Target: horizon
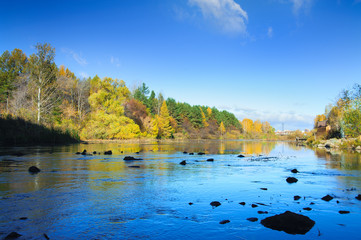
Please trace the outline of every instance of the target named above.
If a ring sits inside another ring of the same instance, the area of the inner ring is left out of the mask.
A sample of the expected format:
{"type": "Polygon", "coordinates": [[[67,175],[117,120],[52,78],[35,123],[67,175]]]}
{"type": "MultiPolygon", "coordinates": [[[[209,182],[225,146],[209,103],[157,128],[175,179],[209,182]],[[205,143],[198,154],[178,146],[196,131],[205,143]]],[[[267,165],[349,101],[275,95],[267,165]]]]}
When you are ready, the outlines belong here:
{"type": "Polygon", "coordinates": [[[334,102],[340,92],[358,82],[361,76],[359,65],[361,61],[361,30],[361,1],[326,1],[304,0],[275,1],[193,0],[183,1],[124,1],[117,3],[110,1],[51,1],[13,1],[0,3],[0,36],[7,36],[0,39],[0,51],[22,49],[28,56],[33,53],[35,44],[47,42],[56,48],[56,65],[63,65],[81,78],[93,77],[97,75],[102,78],[106,76],[124,80],[130,89],[144,82],[150,89],[181,102],[186,102],[192,105],[205,105],[234,113],[239,120],[249,118],[253,120],[267,121],[277,130],[283,129],[297,130],[312,129],[314,116],[324,113],[326,105],[334,102]]]}

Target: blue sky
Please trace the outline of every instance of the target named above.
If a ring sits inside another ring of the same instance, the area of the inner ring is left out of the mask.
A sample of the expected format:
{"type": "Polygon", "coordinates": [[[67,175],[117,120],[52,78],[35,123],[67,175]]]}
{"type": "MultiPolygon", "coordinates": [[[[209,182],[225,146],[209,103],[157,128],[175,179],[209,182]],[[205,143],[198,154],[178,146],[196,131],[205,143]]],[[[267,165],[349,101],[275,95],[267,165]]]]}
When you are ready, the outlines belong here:
{"type": "Polygon", "coordinates": [[[93,76],[97,74],[101,77],[107,76],[124,80],[130,89],[143,82],[156,92],[181,102],[212,106],[232,112],[240,119],[247,117],[255,120],[268,121],[277,129],[281,129],[283,122],[286,129],[297,129],[312,128],[314,115],[323,113],[327,104],[333,103],[341,90],[361,81],[361,0],[158,0],[136,1],[132,0],[112,1],[65,0],[61,1],[34,1],[5,0],[0,2],[0,52],[20,48],[28,55],[34,53],[34,44],[47,42],[56,48],[56,63],[67,67],[79,77],[93,76]]]}

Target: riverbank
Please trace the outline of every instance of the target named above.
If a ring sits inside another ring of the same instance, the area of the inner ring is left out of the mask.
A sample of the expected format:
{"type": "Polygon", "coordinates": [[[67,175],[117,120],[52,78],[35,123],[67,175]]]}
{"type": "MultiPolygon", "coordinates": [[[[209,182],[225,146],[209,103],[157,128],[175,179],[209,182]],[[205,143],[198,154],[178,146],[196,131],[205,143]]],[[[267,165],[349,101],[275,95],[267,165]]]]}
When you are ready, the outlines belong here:
{"type": "Polygon", "coordinates": [[[311,142],[310,141],[307,143],[313,147],[331,149],[336,149],[355,150],[361,152],[361,139],[360,137],[358,138],[353,138],[345,139],[347,138],[337,139],[336,138],[325,140],[318,140],[311,142]]]}

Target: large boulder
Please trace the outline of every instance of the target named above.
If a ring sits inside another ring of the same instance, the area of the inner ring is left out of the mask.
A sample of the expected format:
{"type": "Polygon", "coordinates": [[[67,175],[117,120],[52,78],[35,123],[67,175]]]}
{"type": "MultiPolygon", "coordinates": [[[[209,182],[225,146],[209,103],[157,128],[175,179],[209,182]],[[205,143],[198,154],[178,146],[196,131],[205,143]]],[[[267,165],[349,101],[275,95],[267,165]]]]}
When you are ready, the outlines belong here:
{"type": "Polygon", "coordinates": [[[288,211],[284,212],[284,213],[266,218],[261,221],[261,224],[266,227],[274,230],[283,231],[289,234],[305,234],[310,230],[311,230],[315,223],[315,222],[308,217],[303,215],[298,214],[288,211]]]}

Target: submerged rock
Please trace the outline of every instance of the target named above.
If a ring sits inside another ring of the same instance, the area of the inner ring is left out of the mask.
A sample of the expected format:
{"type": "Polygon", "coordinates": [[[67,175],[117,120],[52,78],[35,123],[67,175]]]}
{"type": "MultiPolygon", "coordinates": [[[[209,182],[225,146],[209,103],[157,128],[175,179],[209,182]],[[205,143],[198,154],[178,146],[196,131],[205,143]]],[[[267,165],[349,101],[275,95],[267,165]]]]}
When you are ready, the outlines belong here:
{"type": "Polygon", "coordinates": [[[294,198],[295,201],[299,200],[300,198],[301,200],[301,196],[295,195],[294,198]]]}
{"type": "Polygon", "coordinates": [[[339,213],[342,214],[346,214],[350,213],[350,211],[340,210],[339,213]]]}
{"type": "Polygon", "coordinates": [[[244,202],[240,202],[239,204],[244,206],[246,203],[244,202]]]}
{"type": "Polygon", "coordinates": [[[254,208],[259,206],[256,204],[252,204],[251,207],[254,208]]]}
{"type": "Polygon", "coordinates": [[[259,188],[262,190],[269,190],[266,188],[259,188]]]}
{"type": "Polygon", "coordinates": [[[127,167],[131,168],[139,168],[141,167],[137,165],[134,165],[130,166],[127,167]]]}
{"type": "Polygon", "coordinates": [[[236,157],[242,158],[245,157],[245,156],[241,154],[236,157]]]}
{"type": "Polygon", "coordinates": [[[355,197],[357,200],[361,200],[361,194],[359,194],[355,197]]]}
{"type": "Polygon", "coordinates": [[[274,230],[283,231],[290,234],[305,234],[314,226],[315,222],[308,217],[288,211],[284,212],[284,213],[266,218],[261,221],[261,224],[266,227],[274,230]]]}
{"type": "Polygon", "coordinates": [[[209,204],[213,207],[217,207],[221,205],[222,204],[218,201],[213,201],[209,204]]]}
{"type": "Polygon", "coordinates": [[[19,220],[27,220],[29,218],[25,217],[20,217],[19,220]]]}
{"type": "Polygon", "coordinates": [[[291,172],[293,173],[297,173],[300,172],[296,169],[292,169],[291,172]]]}
{"type": "Polygon", "coordinates": [[[223,220],[218,223],[222,224],[225,224],[230,222],[230,220],[223,220]]]}
{"type": "Polygon", "coordinates": [[[295,183],[299,180],[298,179],[293,177],[289,177],[285,180],[289,183],[295,183]]]}
{"type": "Polygon", "coordinates": [[[193,203],[191,202],[187,203],[190,205],[193,205],[193,203]]]}
{"type": "Polygon", "coordinates": [[[332,196],[328,195],[325,196],[321,198],[321,199],[328,202],[329,201],[330,201],[334,198],[332,196]]]}
{"type": "Polygon", "coordinates": [[[135,158],[131,156],[125,156],[123,159],[123,160],[128,161],[133,161],[140,160],[144,160],[140,158],[135,158]]]}
{"type": "Polygon", "coordinates": [[[215,160],[212,158],[206,160],[209,162],[213,162],[215,160]]]}
{"type": "Polygon", "coordinates": [[[28,171],[31,173],[39,173],[41,170],[35,166],[30,166],[32,167],[29,167],[28,171]]]}
{"type": "Polygon", "coordinates": [[[205,153],[203,152],[199,152],[198,155],[205,155],[205,153]]]}
{"type": "Polygon", "coordinates": [[[258,218],[255,217],[251,217],[246,219],[249,221],[254,222],[258,221],[258,218]]]}
{"type": "Polygon", "coordinates": [[[110,150],[106,151],[105,150],[104,155],[112,155],[112,151],[110,150]]]}
{"type": "Polygon", "coordinates": [[[186,160],[181,161],[179,164],[182,165],[186,165],[186,163],[187,165],[186,160]]]}
{"type": "Polygon", "coordinates": [[[189,153],[189,155],[194,155],[194,153],[189,153]]]}
{"type": "Polygon", "coordinates": [[[11,232],[11,233],[7,235],[4,239],[5,240],[15,239],[21,237],[22,235],[16,232],[11,232]]]}
{"type": "Polygon", "coordinates": [[[309,207],[305,207],[304,209],[303,207],[303,210],[310,211],[313,209],[309,207]]]}
{"type": "Polygon", "coordinates": [[[258,214],[268,214],[268,211],[258,211],[258,214]]]}

